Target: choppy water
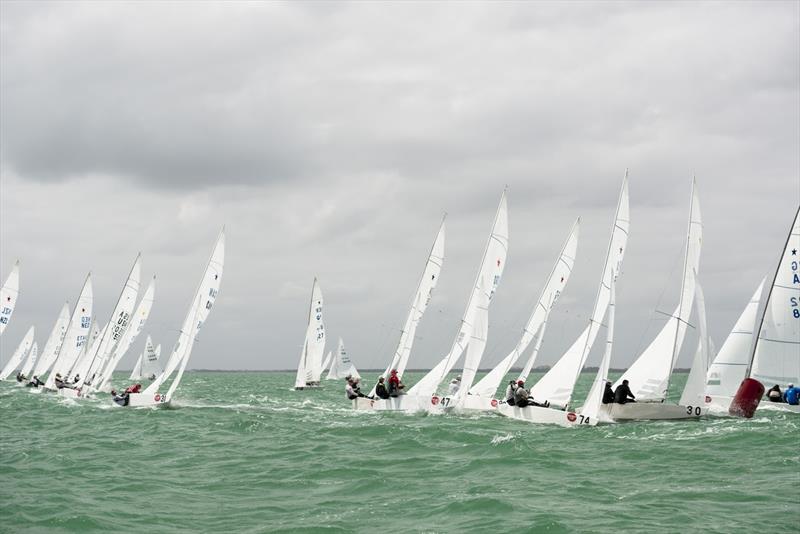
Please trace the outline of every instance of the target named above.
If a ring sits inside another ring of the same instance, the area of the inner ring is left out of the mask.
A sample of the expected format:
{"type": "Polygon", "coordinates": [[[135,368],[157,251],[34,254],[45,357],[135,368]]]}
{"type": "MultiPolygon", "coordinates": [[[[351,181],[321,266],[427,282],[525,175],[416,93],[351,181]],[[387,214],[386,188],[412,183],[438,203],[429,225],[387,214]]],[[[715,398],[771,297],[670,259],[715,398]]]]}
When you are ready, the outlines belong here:
{"type": "MultiPolygon", "coordinates": [[[[186,374],[173,409],[123,409],[102,400],[76,402],[30,391],[9,382],[0,384],[0,532],[81,531],[224,532],[328,531],[333,532],[609,532],[701,532],[796,531],[800,523],[800,416],[761,409],[752,420],[708,419],[704,421],[633,423],[591,428],[561,428],[530,425],[492,415],[465,417],[353,412],[339,383],[327,382],[324,390],[293,392],[293,373],[195,373],[186,374]]],[[[582,375],[576,398],[584,396],[592,376],[582,375]]]]}

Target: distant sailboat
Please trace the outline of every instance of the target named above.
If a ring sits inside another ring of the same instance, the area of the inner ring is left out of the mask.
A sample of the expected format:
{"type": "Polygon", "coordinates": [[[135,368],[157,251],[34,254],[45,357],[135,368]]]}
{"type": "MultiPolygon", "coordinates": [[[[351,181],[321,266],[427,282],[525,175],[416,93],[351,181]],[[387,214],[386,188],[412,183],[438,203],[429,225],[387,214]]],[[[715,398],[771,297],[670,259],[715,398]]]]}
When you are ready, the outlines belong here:
{"type": "Polygon", "coordinates": [[[331,367],[329,366],[333,365],[333,362],[332,351],[328,351],[328,352],[323,362],[322,366],[323,372],[327,369],[328,371],[326,376],[326,380],[329,379],[333,379],[330,375],[330,371],[331,367]]]}
{"type": "Polygon", "coordinates": [[[17,261],[2,287],[0,289],[0,336],[4,332],[9,322],[15,308],[19,292],[19,261],[17,261]]]}
{"type": "Polygon", "coordinates": [[[0,380],[4,380],[10,376],[20,365],[28,353],[34,341],[34,335],[35,331],[33,326],[31,326],[13,354],[9,360],[0,372],[0,380]]]}
{"type": "Polygon", "coordinates": [[[144,351],[141,353],[131,374],[128,380],[154,380],[156,376],[162,372],[158,364],[161,352],[161,345],[154,347],[151,337],[148,335],[146,341],[144,351]]]}
{"type": "Polygon", "coordinates": [[[349,376],[353,378],[359,379],[360,375],[351,360],[344,347],[343,339],[340,336],[337,350],[332,362],[328,378],[333,379],[343,379],[349,376]]]}
{"type": "Polygon", "coordinates": [[[323,319],[323,296],[317,279],[315,276],[313,284],[305,339],[295,381],[295,389],[300,390],[319,386],[322,372],[322,356],[324,351],[326,334],[323,319]]]}

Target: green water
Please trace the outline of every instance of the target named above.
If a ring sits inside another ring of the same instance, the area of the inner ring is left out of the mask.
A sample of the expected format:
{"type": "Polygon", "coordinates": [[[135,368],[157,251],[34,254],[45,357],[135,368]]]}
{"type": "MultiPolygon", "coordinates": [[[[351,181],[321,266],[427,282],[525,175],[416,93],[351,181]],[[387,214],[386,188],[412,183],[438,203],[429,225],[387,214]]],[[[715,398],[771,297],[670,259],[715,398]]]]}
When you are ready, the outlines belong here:
{"type": "MultiPolygon", "coordinates": [[[[281,531],[378,532],[716,532],[797,531],[800,521],[800,416],[761,409],[752,420],[722,418],[683,422],[630,423],[591,428],[562,428],[531,425],[493,415],[437,416],[353,412],[339,382],[326,382],[323,390],[293,392],[293,373],[196,373],[186,373],[173,409],[129,409],[112,406],[107,399],[78,402],[30,392],[9,382],[0,384],[0,532],[277,532],[281,531]]],[[[583,398],[593,377],[583,374],[575,398],[583,398]]]]}

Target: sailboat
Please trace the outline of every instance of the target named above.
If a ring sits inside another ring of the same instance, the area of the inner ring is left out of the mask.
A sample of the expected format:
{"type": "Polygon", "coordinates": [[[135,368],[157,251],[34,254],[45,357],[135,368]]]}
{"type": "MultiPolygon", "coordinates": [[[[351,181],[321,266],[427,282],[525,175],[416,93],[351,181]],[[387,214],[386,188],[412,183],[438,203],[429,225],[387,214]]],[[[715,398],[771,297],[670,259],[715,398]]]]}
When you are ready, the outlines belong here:
{"type": "Polygon", "coordinates": [[[635,403],[619,404],[615,403],[607,405],[611,417],[616,420],[671,419],[697,418],[706,411],[695,404],[690,408],[666,401],[672,374],[688,328],[694,298],[702,240],[702,223],[696,181],[693,180],[680,296],[678,306],[651,343],[625,372],[619,377],[614,385],[615,390],[624,380],[628,380],[630,388],[636,399],[635,403]]]}
{"type": "MultiPolygon", "coordinates": [[[[784,390],[789,383],[800,385],[800,208],[798,208],[777,267],[764,292],[760,286],[743,313],[708,372],[705,402],[715,411],[723,409],[727,412],[738,387],[737,378],[753,378],[767,387],[776,384],[784,390]],[[763,308],[759,310],[758,301],[764,302],[763,308]],[[750,335],[746,334],[751,324],[750,335]],[[740,330],[745,334],[736,334],[740,330]]],[[[800,414],[800,406],[768,402],[764,406],[800,414]]]]}
{"type": "Polygon", "coordinates": [[[17,261],[2,287],[0,289],[0,336],[4,332],[9,322],[15,308],[19,292],[19,261],[17,261]]]}
{"type": "Polygon", "coordinates": [[[344,347],[343,339],[340,336],[336,355],[332,360],[330,371],[328,374],[328,378],[333,379],[343,379],[349,376],[356,379],[360,379],[360,375],[351,360],[344,347]]]}
{"type": "Polygon", "coordinates": [[[34,341],[29,351],[26,359],[17,376],[17,380],[21,382],[27,379],[31,376],[30,373],[34,366],[38,357],[38,343],[34,341]]]}
{"type": "MultiPolygon", "coordinates": [[[[395,351],[386,369],[380,376],[386,379],[392,370],[397,371],[398,377],[402,378],[408,363],[415,338],[416,330],[429,304],[439,279],[444,260],[445,232],[445,218],[443,218],[426,262],[415,293],[395,351]]],[[[378,399],[374,400],[361,398],[354,400],[354,407],[358,409],[375,409],[376,403],[388,405],[395,403],[382,402],[378,399]]],[[[375,397],[375,386],[367,397],[375,397]]]]}
{"type": "Polygon", "coordinates": [[[531,397],[540,404],[549,403],[549,407],[539,406],[513,407],[501,402],[497,407],[498,413],[509,417],[522,418],[529,422],[536,423],[564,425],[572,424],[578,418],[576,413],[568,410],[576,382],[592,347],[612,297],[612,285],[619,275],[626,248],[630,225],[628,185],[628,174],[626,170],[620,193],[605,263],[593,311],[586,328],[572,345],[541,379],[530,390],[531,397]]]}
{"type": "Polygon", "coordinates": [[[316,276],[313,281],[306,334],[294,385],[296,390],[320,387],[320,382],[322,371],[322,355],[324,351],[326,334],[323,319],[323,296],[316,276]]]}
{"type": "Polygon", "coordinates": [[[160,374],[161,370],[158,365],[158,361],[161,353],[161,345],[154,347],[151,337],[147,335],[144,351],[140,355],[128,380],[144,380],[142,379],[154,380],[157,375],[160,374]]]}
{"type": "Polygon", "coordinates": [[[28,353],[34,341],[35,328],[31,326],[13,354],[9,360],[0,372],[0,380],[4,380],[10,376],[20,365],[28,353]]]}
{"type": "Polygon", "coordinates": [[[333,364],[333,360],[332,351],[328,351],[327,355],[323,361],[322,365],[323,373],[326,368],[328,371],[326,376],[326,380],[333,379],[330,375],[331,367],[333,364]]]}
{"type": "Polygon", "coordinates": [[[489,410],[496,408],[498,404],[497,399],[493,398],[501,383],[512,367],[526,350],[536,336],[537,342],[518,379],[526,381],[539,352],[550,312],[559,296],[563,291],[574,266],[577,249],[580,221],[579,217],[574,224],[553,268],[525,327],[521,338],[511,353],[498,363],[494,368],[469,390],[469,394],[464,400],[464,409],[489,410]]]}
{"type": "Polygon", "coordinates": [[[87,341],[92,323],[92,316],[93,296],[91,280],[91,273],[89,273],[79,296],[69,322],[63,341],[60,345],[51,370],[43,387],[48,390],[57,390],[55,379],[56,375],[66,377],[75,362],[80,355],[87,341]]]}
{"type": "Polygon", "coordinates": [[[472,336],[475,318],[481,299],[481,292],[487,292],[487,299],[491,301],[503,273],[508,249],[508,216],[506,190],[502,194],[480,265],[459,329],[450,350],[436,366],[403,395],[384,400],[355,399],[354,406],[358,409],[424,411],[432,408],[437,409],[441,399],[436,393],[439,385],[453,368],[464,352],[472,336]]]}
{"type": "Polygon", "coordinates": [[[195,340],[200,329],[207,319],[216,300],[220,288],[224,265],[225,235],[223,227],[191,304],[175,345],[165,367],[164,371],[141,393],[130,393],[127,405],[132,407],[145,406],[160,406],[167,405],[172,401],[187,366],[195,340]],[[158,391],[177,368],[177,372],[166,393],[158,391]]]}
{"type": "Polygon", "coordinates": [[[124,332],[116,347],[111,355],[106,362],[100,362],[97,370],[92,373],[93,379],[92,390],[97,390],[106,392],[110,390],[109,383],[117,366],[144,327],[154,303],[155,281],[154,275],[149,285],[141,299],[137,305],[130,322],[129,326],[124,332]]]}
{"type": "MultiPolygon", "coordinates": [[[[34,368],[31,373],[31,378],[39,378],[44,376],[53,364],[57,356],[64,339],[70,319],[69,305],[65,303],[62,308],[44,347],[41,352],[34,368]]],[[[38,382],[32,379],[32,382],[38,386],[38,382]]]]}

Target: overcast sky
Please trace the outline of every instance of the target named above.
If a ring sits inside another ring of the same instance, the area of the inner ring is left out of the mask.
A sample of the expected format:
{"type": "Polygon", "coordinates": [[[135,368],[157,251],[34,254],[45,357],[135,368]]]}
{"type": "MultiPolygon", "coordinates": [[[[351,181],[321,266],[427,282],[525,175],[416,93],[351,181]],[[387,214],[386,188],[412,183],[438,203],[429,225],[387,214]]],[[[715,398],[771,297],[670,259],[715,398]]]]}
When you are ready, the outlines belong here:
{"type": "MultiPolygon", "coordinates": [[[[445,260],[439,287],[420,327],[409,367],[431,367],[449,350],[473,282],[502,189],[508,184],[510,229],[508,264],[491,308],[489,340],[482,367],[490,367],[512,349],[575,217],[583,217],[577,261],[570,283],[553,312],[540,363],[553,363],[584,327],[594,302],[624,169],[630,168],[631,233],[618,290],[614,368],[628,365],[664,323],[657,313],[677,304],[692,174],[697,176],[704,226],[700,276],[706,295],[711,334],[719,347],[761,278],[774,269],[800,199],[800,2],[779,2],[332,3],[93,3],[0,2],[0,278],[5,279],[16,258],[21,260],[21,292],[17,310],[0,343],[4,364],[31,323],[42,345],[65,299],[74,303],[87,271],[93,271],[97,317],[105,323],[137,252],[142,250],[144,278],[157,274],[156,303],[145,331],[168,350],[173,344],[221,225],[227,225],[227,255],[221,292],[189,363],[192,368],[285,369],[296,367],[304,337],[312,279],[318,275],[324,295],[329,349],[340,335],[359,368],[383,367],[390,358],[443,212],[448,212],[445,260]]],[[[684,350],[678,365],[689,366],[689,350],[684,350]]],[[[142,335],[132,349],[138,355],[145,341],[142,335]]]]}

